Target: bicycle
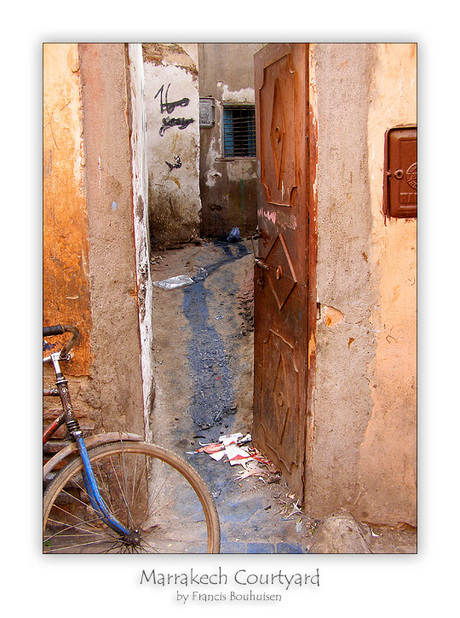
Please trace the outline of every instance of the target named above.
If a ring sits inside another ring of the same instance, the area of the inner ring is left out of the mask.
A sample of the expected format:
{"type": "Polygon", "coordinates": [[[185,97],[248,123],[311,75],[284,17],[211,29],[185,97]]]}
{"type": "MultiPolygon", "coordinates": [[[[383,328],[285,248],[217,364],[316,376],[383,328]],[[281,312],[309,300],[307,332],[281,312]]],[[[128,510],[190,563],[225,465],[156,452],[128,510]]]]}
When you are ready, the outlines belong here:
{"type": "Polygon", "coordinates": [[[70,333],[71,337],[58,352],[54,352],[43,358],[43,363],[53,365],[56,380],[54,388],[43,388],[44,396],[59,397],[63,410],[43,433],[43,445],[47,444],[61,426],[66,425],[67,431],[66,444],[44,464],[43,529],[43,552],[49,553],[220,553],[220,524],[213,498],[203,479],[190,464],[174,453],[162,447],[145,442],[140,436],[127,432],[114,432],[84,436],[72,405],[67,381],[61,369],[61,362],[71,360],[70,351],[80,338],[79,330],[72,326],[57,325],[43,328],[43,338],[70,333]]]}

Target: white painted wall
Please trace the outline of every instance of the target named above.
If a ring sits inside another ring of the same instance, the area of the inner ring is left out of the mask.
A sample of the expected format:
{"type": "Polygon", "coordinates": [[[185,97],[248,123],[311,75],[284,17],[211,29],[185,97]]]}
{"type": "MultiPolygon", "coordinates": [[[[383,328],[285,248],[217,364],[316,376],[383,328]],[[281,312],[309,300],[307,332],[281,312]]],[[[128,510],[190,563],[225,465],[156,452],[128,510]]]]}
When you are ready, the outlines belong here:
{"type": "Polygon", "coordinates": [[[131,134],[134,229],[139,307],[139,320],[141,344],[141,366],[143,386],[145,436],[147,441],[152,441],[152,434],[150,428],[150,414],[153,406],[154,392],[153,358],[152,353],[152,318],[153,314],[152,297],[152,281],[150,275],[150,251],[148,217],[148,179],[146,118],[144,88],[144,75],[142,49],[141,44],[128,44],[130,73],[132,128],[131,134]]]}
{"type": "Polygon", "coordinates": [[[197,70],[197,44],[180,47],[182,56],[188,60],[188,66],[182,66],[178,59],[177,46],[174,54],[168,45],[164,45],[162,51],[162,60],[148,61],[144,63],[147,133],[147,142],[149,177],[149,202],[151,239],[153,243],[166,244],[179,241],[188,241],[199,236],[201,204],[199,185],[199,102],[197,70]]]}

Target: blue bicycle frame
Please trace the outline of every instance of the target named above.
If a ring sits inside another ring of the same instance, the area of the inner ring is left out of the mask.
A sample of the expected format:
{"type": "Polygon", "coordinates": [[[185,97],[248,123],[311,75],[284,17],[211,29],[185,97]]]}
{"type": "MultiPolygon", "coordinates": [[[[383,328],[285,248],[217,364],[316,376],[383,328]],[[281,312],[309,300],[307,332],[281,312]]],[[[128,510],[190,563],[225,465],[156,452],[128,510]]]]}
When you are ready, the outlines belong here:
{"type": "Polygon", "coordinates": [[[65,423],[72,438],[76,442],[83,464],[83,478],[85,487],[92,507],[103,522],[121,536],[127,538],[132,538],[137,534],[135,530],[131,531],[123,525],[111,514],[104,501],[100,493],[84,440],[82,431],[76,418],[72,406],[69,392],[67,386],[67,382],[60,368],[59,361],[65,359],[61,352],[51,354],[51,355],[43,359],[44,363],[52,362],[56,375],[56,390],[46,393],[49,395],[55,395],[60,397],[63,407],[63,413],[59,419],[53,424],[53,430],[45,433],[44,441],[62,425],[65,423]]]}

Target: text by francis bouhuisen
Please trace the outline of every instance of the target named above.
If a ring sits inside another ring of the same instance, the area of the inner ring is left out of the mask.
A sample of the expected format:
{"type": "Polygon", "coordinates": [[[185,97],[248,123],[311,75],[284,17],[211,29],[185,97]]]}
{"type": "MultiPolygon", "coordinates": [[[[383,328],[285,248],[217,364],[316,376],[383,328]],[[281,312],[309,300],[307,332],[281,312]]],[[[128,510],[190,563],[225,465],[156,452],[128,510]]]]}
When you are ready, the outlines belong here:
{"type": "Polygon", "coordinates": [[[261,586],[280,587],[286,590],[308,586],[320,586],[319,568],[311,573],[286,573],[281,570],[272,572],[257,572],[242,568],[231,574],[225,573],[220,566],[214,573],[199,573],[192,568],[188,571],[178,573],[164,573],[153,570],[142,570],[140,584],[149,584],[162,587],[171,586],[219,586],[234,585],[245,589],[249,586],[261,586]]]}

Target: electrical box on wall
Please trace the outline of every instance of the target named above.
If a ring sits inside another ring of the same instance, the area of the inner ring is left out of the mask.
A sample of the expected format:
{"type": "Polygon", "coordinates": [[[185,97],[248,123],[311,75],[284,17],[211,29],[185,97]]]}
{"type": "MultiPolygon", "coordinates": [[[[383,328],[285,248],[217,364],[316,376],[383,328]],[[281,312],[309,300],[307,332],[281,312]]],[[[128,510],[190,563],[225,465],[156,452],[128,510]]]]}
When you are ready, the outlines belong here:
{"type": "Polygon", "coordinates": [[[417,217],[417,127],[397,127],[387,131],[385,139],[385,169],[384,192],[384,208],[386,216],[400,218],[417,217]]]}
{"type": "Polygon", "coordinates": [[[215,120],[215,107],[213,98],[200,98],[199,105],[199,124],[200,128],[210,128],[214,126],[215,120]]]}

